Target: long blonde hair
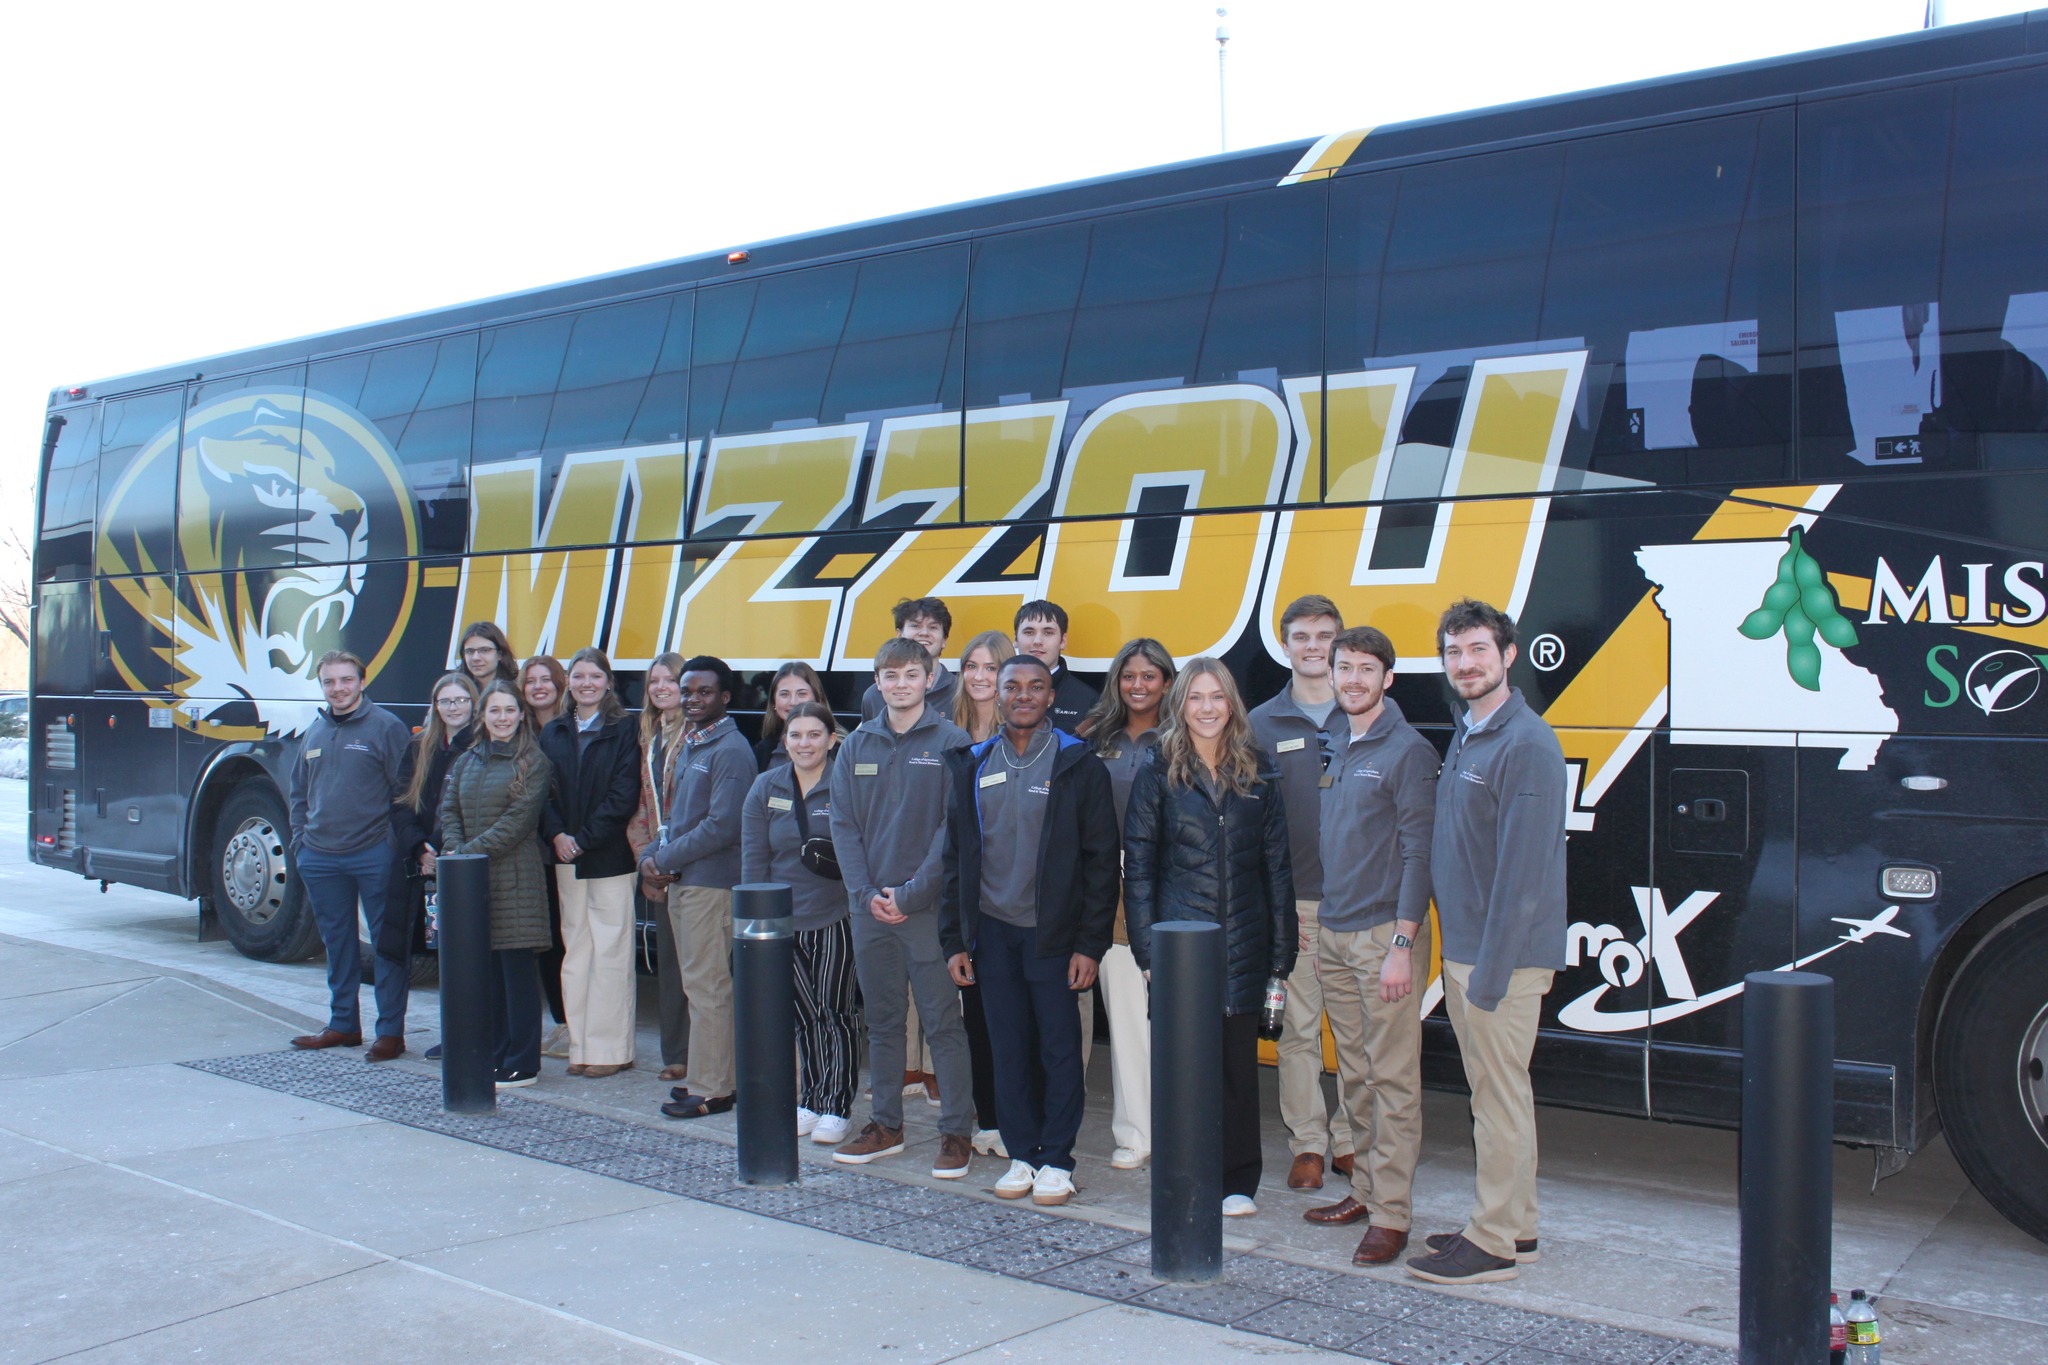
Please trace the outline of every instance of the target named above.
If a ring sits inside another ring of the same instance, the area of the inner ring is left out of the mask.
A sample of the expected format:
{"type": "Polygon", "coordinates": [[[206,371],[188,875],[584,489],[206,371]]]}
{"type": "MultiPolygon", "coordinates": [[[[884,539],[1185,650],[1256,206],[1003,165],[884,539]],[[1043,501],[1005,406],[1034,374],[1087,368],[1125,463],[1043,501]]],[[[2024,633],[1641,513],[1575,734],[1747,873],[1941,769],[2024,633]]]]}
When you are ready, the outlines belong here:
{"type": "Polygon", "coordinates": [[[968,694],[965,679],[965,663],[976,649],[987,648],[997,669],[1017,653],[1013,639],[1002,632],[992,630],[979,633],[969,640],[959,655],[961,670],[957,681],[952,720],[978,741],[988,737],[975,734],[975,704],[968,694]]]}
{"type": "MultiPolygon", "coordinates": [[[[660,711],[649,698],[640,710],[638,726],[643,749],[649,748],[658,730],[665,746],[671,750],[686,721],[681,702],[666,712],[660,711]]],[[[648,675],[657,667],[668,670],[672,679],[679,687],[684,668],[684,656],[674,650],[657,655],[648,665],[648,675]]]]}
{"type": "Polygon", "coordinates": [[[413,772],[400,801],[416,812],[422,809],[425,786],[434,757],[451,736],[439,713],[438,699],[442,691],[451,686],[458,686],[467,692],[471,703],[471,719],[464,728],[481,731],[481,699],[476,683],[466,671],[455,671],[440,676],[430,691],[429,715],[415,740],[413,772]]]}
{"type": "Polygon", "coordinates": [[[1195,680],[1206,676],[1218,679],[1228,710],[1228,718],[1218,741],[1217,779],[1229,790],[1244,796],[1258,784],[1261,756],[1241,695],[1232,675],[1220,660],[1207,655],[1189,660],[1176,677],[1168,697],[1157,745],[1159,760],[1165,764],[1170,784],[1185,787],[1197,786],[1204,767],[1183,717],[1188,695],[1195,680]]]}

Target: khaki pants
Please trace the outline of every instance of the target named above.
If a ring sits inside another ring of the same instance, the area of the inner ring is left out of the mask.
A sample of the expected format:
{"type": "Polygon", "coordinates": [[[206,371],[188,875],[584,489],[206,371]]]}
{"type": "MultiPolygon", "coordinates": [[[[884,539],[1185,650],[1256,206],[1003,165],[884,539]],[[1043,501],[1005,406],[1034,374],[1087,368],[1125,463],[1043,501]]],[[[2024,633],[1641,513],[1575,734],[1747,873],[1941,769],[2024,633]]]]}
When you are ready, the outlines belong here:
{"type": "Polygon", "coordinates": [[[1529,1068],[1543,999],[1555,977],[1551,969],[1516,968],[1500,1005],[1488,1012],[1469,1005],[1465,996],[1473,965],[1444,961],[1445,1002],[1460,1051],[1470,1091],[1477,1171],[1475,1202],[1463,1236],[1491,1255],[1512,1260],[1516,1240],[1537,1238],[1537,1174],[1538,1145],[1529,1068]]]}
{"type": "Polygon", "coordinates": [[[637,987],[634,959],[634,874],[578,880],[573,866],[562,865],[555,868],[560,904],[564,956],[562,970],[564,1003],[570,1035],[570,1064],[623,1065],[633,1062],[637,987]]]}
{"type": "Polygon", "coordinates": [[[732,892],[727,889],[676,885],[668,888],[667,899],[682,989],[687,999],[690,1024],[688,1039],[688,1087],[692,1093],[714,1099],[735,1094],[733,982],[731,972],[732,935],[732,892]]]}
{"type": "Polygon", "coordinates": [[[1419,1003],[1430,954],[1430,925],[1423,922],[1410,956],[1417,965],[1414,992],[1391,1004],[1380,997],[1380,972],[1391,947],[1395,924],[1390,921],[1366,930],[1347,933],[1320,927],[1317,943],[1324,1001],[1336,1045],[1341,1095],[1352,1132],[1357,1159],[1351,1179],[1353,1197],[1368,1209],[1371,1225],[1406,1231],[1412,1223],[1412,1186],[1423,1126],[1420,1068],[1421,1025],[1419,1003]]]}
{"type": "Polygon", "coordinates": [[[1317,958],[1319,900],[1297,900],[1301,941],[1308,943],[1288,980],[1288,994],[1281,1037],[1276,1045],[1280,1112],[1289,1133],[1289,1148],[1293,1155],[1330,1153],[1340,1158],[1354,1153],[1351,1127],[1344,1112],[1341,1093],[1337,1118],[1332,1122],[1322,1084],[1324,1065],[1322,1027],[1325,1005],[1317,958]]]}

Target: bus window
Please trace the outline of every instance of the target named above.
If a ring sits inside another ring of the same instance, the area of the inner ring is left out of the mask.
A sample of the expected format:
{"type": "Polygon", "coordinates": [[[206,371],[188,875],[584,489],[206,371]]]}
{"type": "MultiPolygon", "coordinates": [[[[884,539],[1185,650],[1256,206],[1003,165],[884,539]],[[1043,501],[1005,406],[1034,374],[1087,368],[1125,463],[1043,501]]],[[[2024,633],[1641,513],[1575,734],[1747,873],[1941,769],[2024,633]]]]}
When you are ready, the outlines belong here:
{"type": "Polygon", "coordinates": [[[1450,161],[1403,171],[1381,282],[1380,317],[1372,355],[1386,357],[1539,341],[1549,245],[1558,202],[1563,150],[1546,147],[1450,161]]]}
{"type": "Polygon", "coordinates": [[[975,243],[968,310],[967,405],[976,408],[1057,399],[1061,394],[1073,313],[1087,261],[1089,230],[1085,224],[993,236],[975,243]]]}
{"type": "Polygon", "coordinates": [[[411,500],[421,553],[461,552],[466,538],[469,497],[469,453],[477,348],[476,335],[467,335],[364,353],[312,365],[307,385],[315,401],[331,402],[368,420],[388,452],[395,455],[411,500]]]}
{"type": "Polygon", "coordinates": [[[861,263],[850,310],[833,358],[819,418],[831,423],[852,416],[893,416],[958,411],[961,405],[967,253],[964,245],[888,255],[861,263]]]}
{"type": "Polygon", "coordinates": [[[2048,125],[2037,114],[2048,99],[2048,72],[2033,70],[1963,82],[1957,89],[1955,152],[1949,187],[1942,281],[1942,400],[1938,414],[1945,429],[1978,443],[1983,466],[1991,470],[2048,466],[2048,243],[2040,226],[2048,220],[2048,125]]]}
{"type": "Polygon", "coordinates": [[[1067,353],[1063,391],[1118,385],[1165,387],[1194,380],[1224,251],[1224,211],[1220,204],[1205,203],[1123,215],[1101,221],[1094,227],[1082,290],[1067,353]]]}
{"type": "Polygon", "coordinates": [[[1590,376],[1588,414],[1595,421],[1587,487],[1624,480],[1667,483],[1773,481],[1788,473],[1790,414],[1790,115],[1774,114],[1679,125],[1588,140],[1569,149],[1541,326],[1545,336],[1584,336],[1594,370],[1606,375],[1605,401],[1590,376]]]}
{"type": "Polygon", "coordinates": [[[87,577],[92,573],[92,549],[100,436],[100,406],[94,403],[51,415],[49,421],[55,425],[39,490],[42,503],[36,552],[36,574],[38,581],[87,577]]]}
{"type": "Polygon", "coordinates": [[[821,421],[825,391],[857,278],[858,266],[848,264],[767,277],[758,281],[701,290],[692,368],[691,435],[746,433],[813,424],[821,421]]]}
{"type": "Polygon", "coordinates": [[[98,488],[99,505],[96,568],[103,574],[166,573],[170,572],[176,521],[177,452],[184,401],[183,389],[172,389],[105,402],[102,414],[98,488]]]}
{"type": "MultiPolygon", "coordinates": [[[[652,389],[649,381],[657,370],[671,326],[672,301],[654,298],[586,312],[575,317],[541,448],[545,453],[609,449],[632,445],[635,428],[658,433],[656,441],[681,440],[683,418],[681,386],[671,384],[652,389]]],[[[682,307],[687,328],[688,302],[682,307]]]]}
{"type": "MultiPolygon", "coordinates": [[[[307,557],[317,538],[300,534],[301,454],[305,369],[301,366],[190,385],[178,460],[179,562],[186,572],[281,567],[307,557]]],[[[330,548],[333,558],[345,558],[346,542],[330,548]]]]}
{"type": "Polygon", "coordinates": [[[1323,351],[1322,328],[1327,182],[1308,182],[1284,194],[1262,193],[1231,200],[1226,212],[1224,260],[1207,319],[1195,380],[1205,383],[1242,380],[1276,386],[1280,378],[1321,372],[1323,351]]]}
{"type": "Polygon", "coordinates": [[[1947,440],[1932,417],[1942,402],[1941,260],[1945,201],[1951,161],[1954,87],[1943,85],[1815,104],[1802,110],[1800,131],[1798,325],[1802,477],[1836,479],[1866,470],[1974,468],[1975,449],[1947,440]]]}

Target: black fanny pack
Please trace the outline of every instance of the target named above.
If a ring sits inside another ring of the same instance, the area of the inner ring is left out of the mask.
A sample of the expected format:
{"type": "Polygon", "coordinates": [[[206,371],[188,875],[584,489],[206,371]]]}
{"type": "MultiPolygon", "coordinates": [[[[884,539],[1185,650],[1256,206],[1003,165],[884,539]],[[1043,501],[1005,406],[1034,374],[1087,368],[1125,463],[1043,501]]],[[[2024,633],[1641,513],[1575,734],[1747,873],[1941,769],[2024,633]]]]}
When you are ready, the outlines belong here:
{"type": "Polygon", "coordinates": [[[804,867],[816,876],[835,881],[842,881],[843,877],[832,840],[827,837],[809,835],[809,819],[801,783],[792,771],[793,811],[799,829],[803,834],[798,856],[804,867]]]}

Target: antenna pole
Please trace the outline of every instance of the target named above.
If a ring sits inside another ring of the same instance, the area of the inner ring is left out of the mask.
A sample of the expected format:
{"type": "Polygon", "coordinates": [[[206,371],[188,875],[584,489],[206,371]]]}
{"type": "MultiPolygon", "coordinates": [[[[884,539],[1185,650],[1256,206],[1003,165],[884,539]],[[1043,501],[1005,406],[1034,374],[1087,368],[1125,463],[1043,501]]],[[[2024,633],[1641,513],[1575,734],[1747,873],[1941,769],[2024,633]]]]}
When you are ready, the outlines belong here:
{"type": "MultiPolygon", "coordinates": [[[[1219,151],[1228,151],[1227,124],[1227,105],[1226,60],[1229,35],[1227,27],[1219,24],[1215,36],[1218,47],[1219,117],[1219,151]]],[[[1219,20],[1227,17],[1227,10],[1219,7],[1215,13],[1219,20]]]]}

